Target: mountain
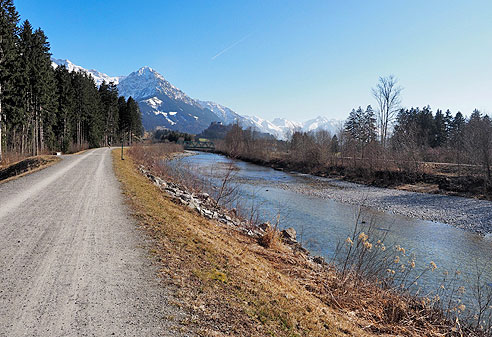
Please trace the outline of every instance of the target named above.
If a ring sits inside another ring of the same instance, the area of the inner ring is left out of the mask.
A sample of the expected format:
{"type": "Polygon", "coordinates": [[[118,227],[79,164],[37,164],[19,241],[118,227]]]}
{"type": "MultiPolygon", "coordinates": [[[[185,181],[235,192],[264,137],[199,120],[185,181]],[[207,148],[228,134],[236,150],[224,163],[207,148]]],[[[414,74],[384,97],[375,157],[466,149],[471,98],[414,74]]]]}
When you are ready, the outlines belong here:
{"type": "Polygon", "coordinates": [[[227,107],[211,101],[196,100],[190,97],[167,81],[160,73],[147,66],[143,67],[127,76],[110,76],[93,69],[88,70],[67,60],[51,58],[53,67],[64,66],[70,71],[84,72],[93,77],[98,86],[104,81],[117,83],[119,94],[126,98],[133,97],[138,103],[142,113],[142,122],[145,130],[153,130],[159,127],[168,129],[197,134],[204,130],[213,122],[220,122],[226,125],[237,122],[244,128],[250,127],[256,131],[270,134],[279,139],[286,139],[294,130],[311,131],[322,129],[335,133],[341,122],[321,116],[303,123],[294,122],[283,118],[275,118],[272,122],[256,116],[242,116],[227,107]]]}
{"type": "Polygon", "coordinates": [[[142,121],[143,125],[146,130],[152,130],[158,127],[163,127],[174,130],[196,134],[202,131],[209,126],[212,122],[223,120],[208,109],[203,107],[196,101],[174,86],[161,75],[150,67],[143,67],[119,81],[118,88],[119,94],[127,98],[131,96],[138,102],[142,113],[142,121]]]}
{"type": "Polygon", "coordinates": [[[203,108],[209,109],[211,111],[220,118],[223,123],[227,125],[241,120],[243,117],[238,114],[229,108],[214,102],[210,101],[205,101],[197,100],[198,104],[203,108]]]}
{"type": "Polygon", "coordinates": [[[104,80],[106,83],[113,82],[118,84],[120,80],[124,78],[124,76],[114,77],[109,76],[96,70],[92,69],[88,70],[80,66],[74,64],[70,61],[65,59],[59,59],[51,58],[53,68],[60,66],[65,66],[70,72],[74,71],[86,73],[93,77],[97,85],[100,86],[104,80]]]}
{"type": "Polygon", "coordinates": [[[303,131],[307,132],[321,130],[327,130],[333,135],[337,133],[343,123],[344,122],[339,120],[333,119],[329,119],[325,117],[319,116],[317,118],[309,120],[303,123],[302,130],[303,131]]]}

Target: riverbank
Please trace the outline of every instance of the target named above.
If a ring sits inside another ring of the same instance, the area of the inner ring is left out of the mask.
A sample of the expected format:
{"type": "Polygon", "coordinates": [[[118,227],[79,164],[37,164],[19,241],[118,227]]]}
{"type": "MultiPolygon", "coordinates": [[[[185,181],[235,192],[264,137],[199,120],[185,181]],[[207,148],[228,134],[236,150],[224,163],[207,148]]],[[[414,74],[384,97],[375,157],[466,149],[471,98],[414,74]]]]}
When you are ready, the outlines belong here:
{"type": "Polygon", "coordinates": [[[401,185],[397,188],[380,187],[348,181],[339,176],[331,177],[312,175],[304,172],[275,166],[263,161],[243,160],[254,164],[300,175],[306,174],[310,188],[306,189],[295,185],[280,183],[277,186],[283,189],[317,197],[370,208],[414,218],[448,224],[464,230],[475,232],[485,235],[492,233],[492,201],[458,196],[434,193],[425,193],[425,187],[422,192],[417,192],[405,185],[401,185]]]}
{"type": "MultiPolygon", "coordinates": [[[[177,303],[187,309],[193,319],[184,323],[192,327],[202,336],[263,336],[267,335],[286,336],[425,336],[459,335],[460,328],[445,322],[433,308],[433,304],[428,306],[418,298],[401,296],[389,288],[385,290],[372,283],[349,274],[344,276],[321,259],[311,258],[308,253],[285,241],[266,247],[259,238],[265,237],[257,228],[247,227],[224,214],[211,212],[205,200],[207,196],[192,193],[163,177],[159,177],[147,169],[132,163],[131,159],[120,161],[115,153],[115,168],[143,229],[153,237],[157,244],[153,252],[161,262],[163,281],[176,287],[177,303]]],[[[469,336],[475,335],[467,330],[469,336]]]]}
{"type": "Polygon", "coordinates": [[[393,189],[375,187],[344,181],[339,179],[329,178],[312,177],[310,184],[311,189],[300,188],[294,185],[280,184],[279,187],[305,194],[318,197],[370,208],[402,215],[413,218],[449,224],[462,229],[479,233],[483,235],[492,233],[492,201],[482,200],[453,196],[423,193],[393,189]]]}
{"type": "MultiPolygon", "coordinates": [[[[394,170],[373,170],[361,167],[352,167],[349,162],[345,166],[327,165],[310,165],[303,163],[292,162],[280,156],[267,160],[259,158],[253,158],[245,156],[236,156],[233,158],[255,164],[287,172],[298,172],[323,177],[329,177],[371,186],[412,191],[433,194],[437,194],[455,196],[485,200],[492,200],[492,184],[482,177],[474,175],[467,174],[466,166],[462,168],[462,174],[447,172],[438,173],[431,169],[433,163],[428,163],[426,170],[430,172],[409,172],[394,170]]],[[[218,150],[213,152],[215,153],[230,157],[229,153],[218,150]]]]}

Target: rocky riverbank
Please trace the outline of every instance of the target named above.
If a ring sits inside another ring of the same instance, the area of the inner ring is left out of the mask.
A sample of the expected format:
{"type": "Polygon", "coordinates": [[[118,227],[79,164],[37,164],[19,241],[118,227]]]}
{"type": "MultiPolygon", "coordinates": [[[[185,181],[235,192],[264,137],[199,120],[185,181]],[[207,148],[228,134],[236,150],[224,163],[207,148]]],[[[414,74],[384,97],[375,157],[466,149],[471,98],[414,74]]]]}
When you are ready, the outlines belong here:
{"type": "MultiPolygon", "coordinates": [[[[251,223],[237,215],[235,210],[229,210],[218,206],[215,200],[206,193],[195,193],[191,192],[184,186],[170,181],[166,181],[155,175],[140,164],[139,170],[142,174],[152,181],[159,189],[167,194],[176,203],[187,206],[191,210],[210,220],[215,220],[225,225],[232,227],[245,234],[256,239],[260,239],[267,231],[273,229],[269,223],[263,223],[257,226],[251,223]]],[[[296,232],[294,228],[286,228],[279,233],[284,242],[296,250],[301,252],[306,255],[307,259],[320,264],[324,263],[324,258],[310,255],[310,253],[297,242],[296,236],[296,232]]]]}
{"type": "Polygon", "coordinates": [[[297,192],[322,198],[327,198],[340,202],[363,206],[415,218],[449,224],[465,230],[477,232],[484,235],[492,233],[492,205],[491,201],[444,195],[413,192],[395,189],[374,187],[331,178],[326,178],[307,176],[309,188],[299,184],[280,184],[281,188],[292,190],[297,192]]]}

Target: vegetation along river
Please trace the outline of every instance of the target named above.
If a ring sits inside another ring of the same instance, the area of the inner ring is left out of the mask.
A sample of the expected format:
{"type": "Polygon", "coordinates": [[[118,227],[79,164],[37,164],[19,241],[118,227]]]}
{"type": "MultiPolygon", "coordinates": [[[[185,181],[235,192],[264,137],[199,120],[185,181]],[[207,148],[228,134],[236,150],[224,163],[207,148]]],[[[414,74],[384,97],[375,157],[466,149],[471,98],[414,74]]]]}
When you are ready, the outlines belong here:
{"type": "Polygon", "coordinates": [[[436,290],[441,284],[445,270],[452,274],[459,269],[463,283],[474,277],[477,267],[485,273],[481,276],[486,283],[492,282],[492,239],[490,235],[484,235],[468,230],[443,223],[451,214],[455,213],[465,219],[479,212],[484,212],[481,216],[483,221],[487,222],[486,216],[490,216],[491,203],[487,201],[472,200],[469,202],[478,202],[471,211],[467,199],[445,196],[436,196],[387,189],[373,188],[331,179],[325,179],[308,175],[287,173],[240,161],[234,161],[221,155],[199,152],[194,155],[179,159],[180,167],[190,170],[203,179],[211,182],[211,186],[219,186],[231,163],[234,168],[232,183],[236,186],[238,193],[237,201],[245,211],[252,207],[258,211],[259,220],[274,223],[278,220],[281,228],[293,227],[298,232],[298,239],[312,254],[324,256],[329,262],[333,257],[338,243],[344,243],[353,230],[357,215],[361,210],[361,220],[367,223],[374,223],[378,232],[387,234],[385,242],[388,247],[398,244],[406,249],[407,254],[415,254],[416,271],[427,268],[432,260],[437,265],[437,269],[422,276],[418,285],[425,291],[436,290]],[[421,213],[431,213],[434,211],[442,222],[425,220],[421,213]],[[461,209],[455,205],[461,201],[466,207],[461,209]],[[443,197],[436,202],[433,198],[443,197]]]}

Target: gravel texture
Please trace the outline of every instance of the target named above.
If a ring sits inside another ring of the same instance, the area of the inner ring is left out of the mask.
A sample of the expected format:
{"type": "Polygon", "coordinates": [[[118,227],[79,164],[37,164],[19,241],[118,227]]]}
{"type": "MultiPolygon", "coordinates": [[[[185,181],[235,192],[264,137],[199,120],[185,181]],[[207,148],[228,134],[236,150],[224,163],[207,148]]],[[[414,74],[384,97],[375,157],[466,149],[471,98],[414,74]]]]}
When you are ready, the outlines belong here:
{"type": "Polygon", "coordinates": [[[492,231],[492,202],[490,201],[467,198],[462,197],[420,193],[392,189],[373,187],[335,179],[312,177],[308,183],[309,189],[297,184],[286,184],[282,187],[298,192],[323,198],[332,199],[336,201],[369,207],[410,217],[449,224],[462,229],[490,235],[492,231]]]}
{"type": "Polygon", "coordinates": [[[147,253],[148,239],[137,227],[126,206],[117,180],[113,172],[110,149],[104,148],[89,151],[81,155],[65,156],[61,162],[46,169],[7,183],[0,185],[0,336],[180,336],[178,323],[185,315],[170,303],[173,298],[171,289],[164,287],[157,275],[157,267],[147,253]]]}

